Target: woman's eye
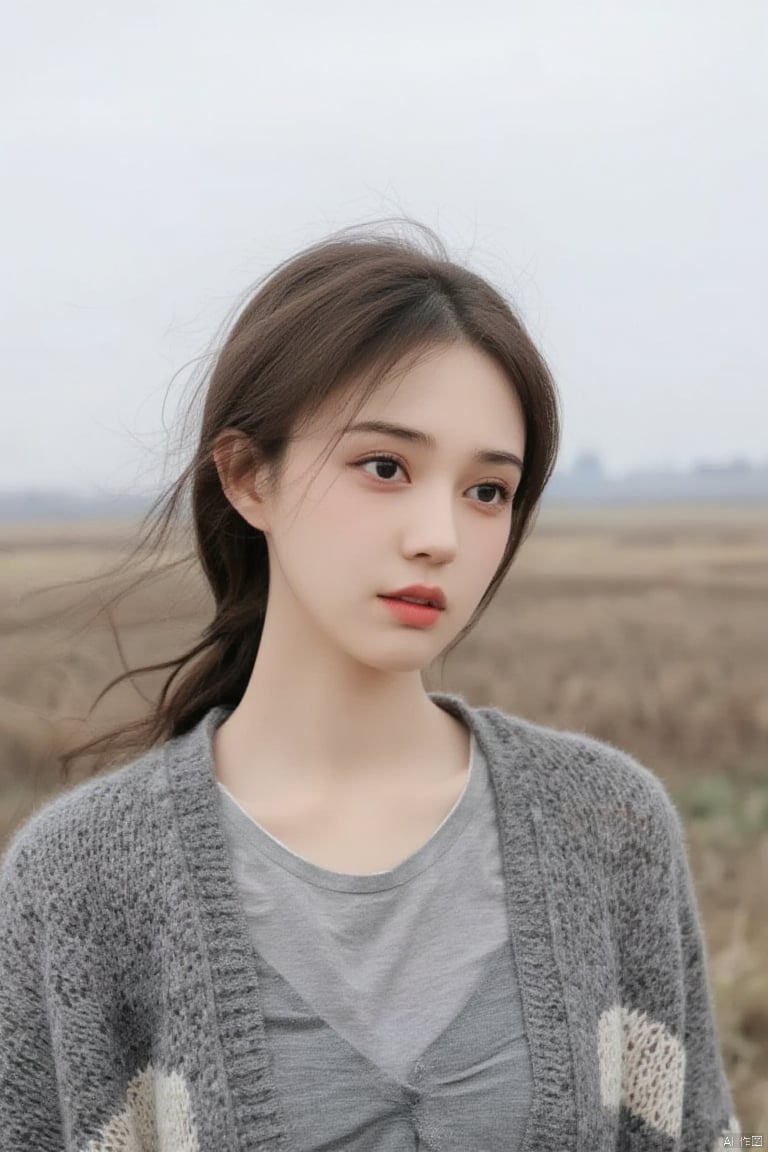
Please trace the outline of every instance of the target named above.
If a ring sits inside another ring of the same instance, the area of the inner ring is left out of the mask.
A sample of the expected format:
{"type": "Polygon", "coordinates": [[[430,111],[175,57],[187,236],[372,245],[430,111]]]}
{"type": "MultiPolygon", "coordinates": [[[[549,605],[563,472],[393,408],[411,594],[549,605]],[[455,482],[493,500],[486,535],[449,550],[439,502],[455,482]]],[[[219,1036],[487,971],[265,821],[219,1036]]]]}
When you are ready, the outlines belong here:
{"type": "MultiPolygon", "coordinates": [[[[382,457],[375,457],[359,462],[358,467],[362,467],[369,464],[373,464],[377,466],[381,464],[391,469],[402,468],[400,462],[392,458],[384,456],[382,457]]],[[[377,479],[392,479],[391,475],[383,477],[381,476],[376,476],[377,479]]]]}
{"type": "MultiPolygon", "coordinates": [[[[368,465],[373,465],[377,468],[382,466],[390,470],[390,474],[386,476],[376,475],[369,473],[373,478],[385,481],[393,479],[393,471],[404,466],[395,458],[387,456],[374,456],[358,462],[355,466],[361,469],[368,465]]],[[[511,490],[505,485],[495,482],[485,482],[473,486],[474,488],[491,490],[499,496],[498,501],[480,500],[480,503],[490,507],[501,507],[511,502],[512,498],[511,490]]]]}

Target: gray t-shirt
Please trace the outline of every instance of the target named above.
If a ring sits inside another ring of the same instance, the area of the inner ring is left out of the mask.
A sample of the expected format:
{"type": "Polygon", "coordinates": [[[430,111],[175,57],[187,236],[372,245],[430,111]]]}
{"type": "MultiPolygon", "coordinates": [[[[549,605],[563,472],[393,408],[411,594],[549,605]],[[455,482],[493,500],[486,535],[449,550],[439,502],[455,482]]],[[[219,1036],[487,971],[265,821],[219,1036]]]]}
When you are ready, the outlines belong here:
{"type": "Polygon", "coordinates": [[[342,874],[319,867],[289,849],[254,820],[219,781],[224,827],[238,890],[255,947],[273,1077],[290,1125],[293,1147],[304,1152],[344,1148],[346,1152],[404,1152],[408,1149],[512,1151],[520,1145],[530,1107],[532,1075],[514,960],[509,937],[497,819],[486,762],[472,734],[468,780],[460,797],[427,843],[393,869],[364,875],[342,874]]]}

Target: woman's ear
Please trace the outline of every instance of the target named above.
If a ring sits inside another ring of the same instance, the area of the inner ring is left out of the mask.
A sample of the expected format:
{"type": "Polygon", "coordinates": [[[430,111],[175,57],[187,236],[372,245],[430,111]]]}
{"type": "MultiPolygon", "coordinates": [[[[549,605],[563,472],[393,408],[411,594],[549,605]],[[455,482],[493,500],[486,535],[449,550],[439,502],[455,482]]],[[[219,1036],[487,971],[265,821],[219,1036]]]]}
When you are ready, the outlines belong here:
{"type": "Polygon", "coordinates": [[[252,444],[241,431],[229,429],[219,434],[211,450],[223,492],[230,503],[251,526],[262,530],[266,529],[264,498],[258,495],[259,470],[256,463],[252,444]]]}

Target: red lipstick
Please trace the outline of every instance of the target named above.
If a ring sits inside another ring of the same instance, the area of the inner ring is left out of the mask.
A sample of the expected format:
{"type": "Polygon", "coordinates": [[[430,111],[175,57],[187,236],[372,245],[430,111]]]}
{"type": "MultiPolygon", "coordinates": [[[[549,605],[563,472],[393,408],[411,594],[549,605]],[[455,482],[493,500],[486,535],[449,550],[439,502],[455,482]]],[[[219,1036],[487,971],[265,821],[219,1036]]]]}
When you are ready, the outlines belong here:
{"type": "Polygon", "coordinates": [[[400,598],[405,597],[427,603],[436,608],[443,610],[446,606],[445,595],[440,587],[415,584],[382,595],[388,598],[400,598]]]}
{"type": "Polygon", "coordinates": [[[434,625],[445,607],[445,596],[440,588],[421,585],[412,585],[395,592],[379,596],[395,617],[405,624],[414,627],[428,627],[434,625]],[[413,599],[401,599],[407,597],[413,599]]]}

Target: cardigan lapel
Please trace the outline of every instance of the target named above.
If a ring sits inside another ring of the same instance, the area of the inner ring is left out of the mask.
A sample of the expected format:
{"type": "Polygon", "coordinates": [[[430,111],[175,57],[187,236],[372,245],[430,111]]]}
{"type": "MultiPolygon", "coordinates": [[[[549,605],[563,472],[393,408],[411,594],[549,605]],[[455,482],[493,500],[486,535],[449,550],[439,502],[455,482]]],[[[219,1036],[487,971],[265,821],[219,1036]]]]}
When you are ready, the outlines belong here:
{"type": "Polygon", "coordinates": [[[569,940],[563,937],[560,920],[567,911],[559,875],[551,869],[550,842],[543,834],[546,823],[542,817],[539,792],[547,769],[528,735],[528,725],[496,709],[471,707],[459,695],[431,693],[433,699],[470,723],[487,762],[496,802],[509,931],[517,971],[532,1068],[532,1101],[519,1152],[537,1152],[544,1147],[564,1152],[595,1152],[598,1143],[587,1144],[577,1138],[577,1081],[587,1069],[576,1067],[571,1035],[571,997],[567,995],[566,974],[579,972],[580,958],[567,948],[569,940]]]}
{"type": "MultiPolygon", "coordinates": [[[[179,911],[198,916],[213,987],[212,1018],[207,1025],[218,1032],[223,1053],[226,1088],[231,1100],[231,1113],[226,1127],[234,1126],[235,1140],[231,1152],[262,1152],[274,1141],[274,1147],[293,1152],[286,1140],[287,1125],[272,1077],[254,947],[237,890],[220,814],[220,799],[215,779],[212,745],[213,732],[229,711],[221,706],[211,709],[192,730],[166,744],[165,764],[183,853],[192,888],[192,906],[179,911]]],[[[223,1150],[222,1134],[225,1118],[205,1114],[205,1099],[198,1098],[199,1115],[194,1118],[202,1135],[201,1148],[223,1150]]],[[[201,1067],[199,1078],[201,1088],[210,1076],[210,1070],[201,1067]]]]}

